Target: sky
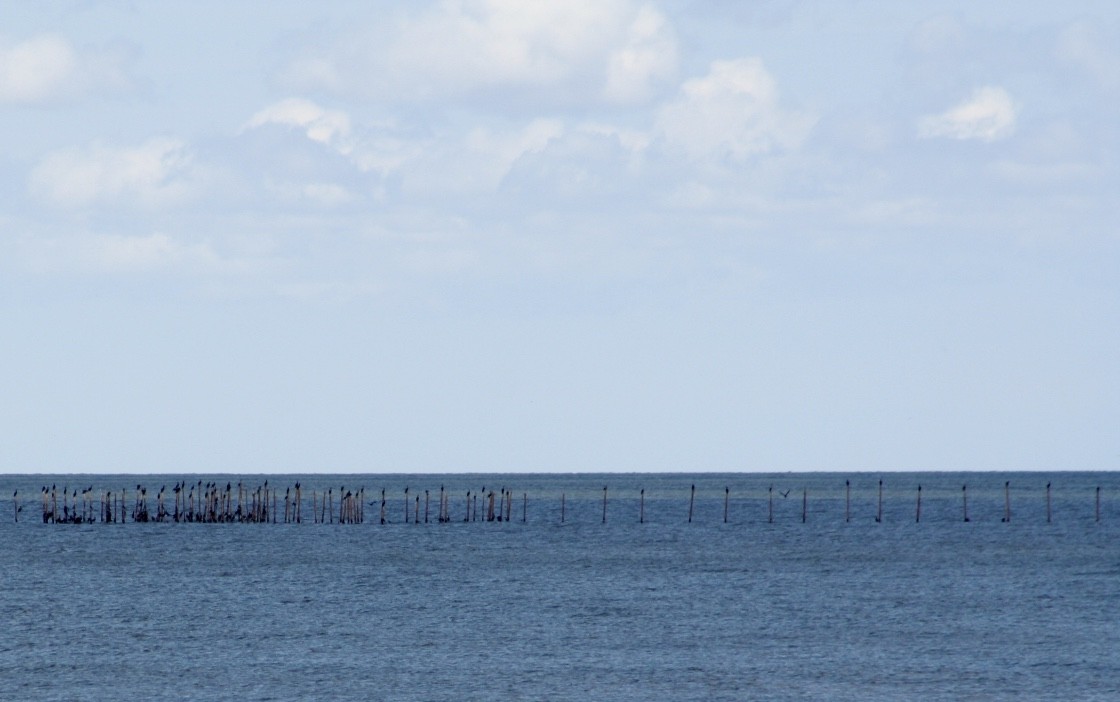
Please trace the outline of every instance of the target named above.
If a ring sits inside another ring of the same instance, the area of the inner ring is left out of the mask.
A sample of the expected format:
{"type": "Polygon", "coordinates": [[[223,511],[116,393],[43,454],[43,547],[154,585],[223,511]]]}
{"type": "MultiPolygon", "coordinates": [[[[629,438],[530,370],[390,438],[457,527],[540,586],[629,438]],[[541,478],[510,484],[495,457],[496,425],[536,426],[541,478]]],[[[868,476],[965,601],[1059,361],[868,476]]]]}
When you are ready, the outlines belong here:
{"type": "Polygon", "coordinates": [[[246,472],[1120,470],[1120,6],[1114,2],[900,2],[627,0],[375,2],[45,0],[0,6],[0,472],[246,472]]]}

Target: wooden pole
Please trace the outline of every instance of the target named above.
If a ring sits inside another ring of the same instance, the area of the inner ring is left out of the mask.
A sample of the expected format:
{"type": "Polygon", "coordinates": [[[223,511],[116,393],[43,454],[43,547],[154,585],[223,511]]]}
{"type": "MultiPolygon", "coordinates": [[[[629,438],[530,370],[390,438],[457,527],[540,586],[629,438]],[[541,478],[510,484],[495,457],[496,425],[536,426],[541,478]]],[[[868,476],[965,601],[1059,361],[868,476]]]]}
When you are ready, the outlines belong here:
{"type": "Polygon", "coordinates": [[[807,488],[803,489],[802,521],[804,524],[807,520],[807,488]]]}
{"type": "Polygon", "coordinates": [[[921,513],[921,494],[922,490],[921,485],[918,485],[917,495],[916,518],[916,523],[920,523],[921,513]]]}
{"type": "Polygon", "coordinates": [[[527,522],[527,491],[523,495],[523,517],[522,522],[525,523],[527,522]]]}
{"type": "Polygon", "coordinates": [[[603,525],[606,523],[607,507],[607,486],[604,486],[603,491],[603,501],[602,520],[603,525]]]}
{"type": "Polygon", "coordinates": [[[1048,482],[1046,488],[1046,507],[1047,523],[1051,523],[1051,518],[1052,514],[1051,509],[1051,484],[1052,483],[1048,482]]]}
{"type": "Polygon", "coordinates": [[[969,522],[970,518],[968,513],[967,492],[967,485],[962,485],[962,494],[963,516],[963,522],[969,522]]]}
{"type": "Polygon", "coordinates": [[[419,513],[420,497],[417,492],[415,499],[415,506],[413,520],[413,524],[419,524],[419,513]]]}
{"type": "Polygon", "coordinates": [[[18,489],[13,492],[13,506],[14,522],[18,523],[19,508],[18,499],[18,489]]]}
{"type": "Polygon", "coordinates": [[[565,493],[562,493],[561,498],[561,524],[565,523],[565,493]]]}
{"type": "Polygon", "coordinates": [[[688,523],[692,523],[693,510],[695,491],[695,486],[694,483],[691,487],[689,506],[688,517],[688,523]]]}
{"type": "Polygon", "coordinates": [[[846,480],[845,483],[846,491],[845,514],[845,521],[846,523],[850,522],[850,480],[846,480]]]}
{"type": "Polygon", "coordinates": [[[639,520],[640,524],[644,524],[644,487],[640,492],[640,518],[639,520]]]}
{"type": "Polygon", "coordinates": [[[1098,485],[1095,492],[1095,521],[1099,523],[1101,519],[1100,500],[1101,489],[1098,485]]]}
{"type": "Polygon", "coordinates": [[[1010,494],[1009,489],[1009,481],[1005,481],[1005,513],[1002,521],[1008,524],[1011,520],[1010,494]]]}
{"type": "Polygon", "coordinates": [[[408,523],[409,501],[409,489],[407,486],[404,490],[404,523],[407,524],[408,523]]]}
{"type": "Polygon", "coordinates": [[[883,487],[883,481],[880,479],[878,483],[878,502],[876,520],[877,524],[882,522],[883,487]]]}
{"type": "Polygon", "coordinates": [[[429,523],[429,513],[430,499],[429,490],[425,489],[424,493],[425,499],[424,498],[425,512],[425,516],[424,523],[427,524],[429,523]]]}
{"type": "Polygon", "coordinates": [[[770,486],[768,492],[768,523],[773,523],[773,488],[774,487],[770,486]]]}

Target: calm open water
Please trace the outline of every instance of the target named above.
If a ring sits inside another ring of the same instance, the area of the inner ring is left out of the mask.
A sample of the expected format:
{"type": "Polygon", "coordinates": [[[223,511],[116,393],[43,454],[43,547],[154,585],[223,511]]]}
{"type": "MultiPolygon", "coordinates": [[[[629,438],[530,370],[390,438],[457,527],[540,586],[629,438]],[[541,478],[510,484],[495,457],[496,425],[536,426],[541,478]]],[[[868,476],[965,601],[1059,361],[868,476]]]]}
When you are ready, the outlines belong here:
{"type": "MultiPolygon", "coordinates": [[[[312,489],[366,486],[366,524],[132,524],[43,525],[37,494],[44,483],[118,490],[145,483],[150,493],[183,478],[237,482],[238,476],[0,476],[0,700],[114,700],[150,699],[619,700],[1117,700],[1120,692],[1120,473],[906,474],[267,476],[274,486],[303,482],[306,505],[312,489]],[[403,487],[438,492],[441,483],[452,491],[450,524],[425,524],[403,524],[403,487]],[[514,491],[514,522],[463,522],[465,491],[485,487],[514,491]],[[381,487],[389,491],[389,525],[377,524],[381,487]],[[883,521],[876,523],[879,478],[885,482],[883,521]],[[15,524],[10,496],[18,488],[24,510],[15,524]],[[1004,524],[1005,482],[1010,480],[1012,520],[1004,524]],[[961,486],[967,482],[970,523],[962,519],[961,486]],[[1046,521],[1045,483],[1052,482],[1052,523],[1046,521]],[[845,480],[851,481],[851,522],[845,521],[845,480]],[[922,522],[915,522],[917,485],[922,485],[922,522]],[[639,490],[645,488],[645,524],[639,524],[639,490]],[[692,484],[697,488],[692,523],[687,522],[692,484]],[[608,488],[607,524],[602,523],[603,486],[608,488]],[[769,487],[774,486],[774,523],[769,523],[769,487]],[[1096,520],[1095,490],[1101,486],[1101,521],[1096,520]],[[725,487],[731,490],[724,524],[725,487]]],[[[239,476],[247,484],[260,484],[266,476],[239,476]]]]}

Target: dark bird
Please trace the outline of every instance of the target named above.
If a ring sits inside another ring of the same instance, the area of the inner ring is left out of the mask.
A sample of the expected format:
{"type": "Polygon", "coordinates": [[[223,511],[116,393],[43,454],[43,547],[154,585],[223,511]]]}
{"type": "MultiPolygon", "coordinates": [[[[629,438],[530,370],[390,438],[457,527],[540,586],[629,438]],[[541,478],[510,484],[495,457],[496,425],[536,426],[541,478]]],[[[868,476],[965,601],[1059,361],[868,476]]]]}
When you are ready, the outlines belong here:
{"type": "Polygon", "coordinates": [[[785,492],[779,491],[779,493],[783,498],[787,498],[789,493],[790,493],[791,489],[787,489],[785,492]]]}

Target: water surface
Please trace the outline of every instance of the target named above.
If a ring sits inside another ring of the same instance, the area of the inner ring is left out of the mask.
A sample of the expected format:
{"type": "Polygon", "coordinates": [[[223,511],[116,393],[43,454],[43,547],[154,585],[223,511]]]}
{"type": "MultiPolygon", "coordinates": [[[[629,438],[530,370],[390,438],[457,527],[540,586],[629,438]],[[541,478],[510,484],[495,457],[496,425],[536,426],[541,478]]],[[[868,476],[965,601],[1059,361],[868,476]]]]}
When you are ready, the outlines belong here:
{"type": "Polygon", "coordinates": [[[0,592],[5,634],[0,640],[2,699],[114,700],[173,696],[197,699],[526,699],[678,700],[1119,699],[1120,695],[1120,475],[1113,473],[944,474],[268,476],[274,486],[303,482],[304,490],[366,486],[366,524],[41,524],[37,494],[44,482],[117,490],[145,483],[151,493],[180,479],[261,483],[267,476],[5,476],[0,481],[6,498],[19,488],[23,510],[16,524],[9,499],[0,506],[0,592]],[[514,491],[513,521],[463,523],[465,492],[485,487],[514,491]],[[424,524],[403,523],[405,486],[437,493],[441,484],[451,490],[451,522],[424,524]],[[390,496],[389,525],[377,524],[381,488],[390,496]],[[971,522],[964,523],[961,487],[967,482],[971,522]],[[879,479],[884,481],[883,520],[876,523],[879,479]],[[1101,520],[1096,519],[1095,487],[1102,486],[1101,520]],[[1046,522],[1046,483],[1051,482],[1051,522],[1046,522]],[[922,485],[922,521],[917,522],[917,485],[922,485]],[[607,522],[603,523],[603,486],[607,487],[607,522]]]}

